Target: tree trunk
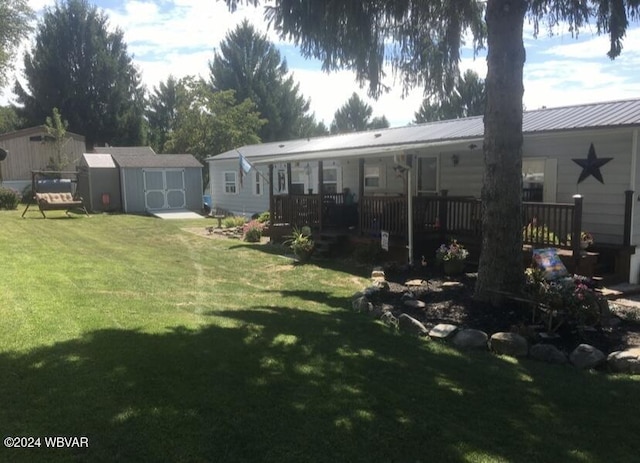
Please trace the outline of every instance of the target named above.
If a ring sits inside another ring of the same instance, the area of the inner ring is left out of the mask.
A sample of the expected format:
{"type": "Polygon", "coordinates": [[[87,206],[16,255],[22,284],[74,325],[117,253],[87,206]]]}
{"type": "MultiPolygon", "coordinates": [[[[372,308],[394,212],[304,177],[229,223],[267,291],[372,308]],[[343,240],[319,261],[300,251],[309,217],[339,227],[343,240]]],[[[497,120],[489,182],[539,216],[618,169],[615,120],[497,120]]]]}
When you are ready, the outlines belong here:
{"type": "Polygon", "coordinates": [[[528,2],[524,0],[488,0],[486,15],[488,52],[488,70],[486,79],[487,103],[484,120],[484,160],[485,168],[482,191],[483,211],[483,235],[475,297],[481,300],[493,300],[496,291],[518,291],[523,283],[522,232],[522,124],[523,70],[525,59],[525,51],[523,43],[523,24],[528,2]]]}

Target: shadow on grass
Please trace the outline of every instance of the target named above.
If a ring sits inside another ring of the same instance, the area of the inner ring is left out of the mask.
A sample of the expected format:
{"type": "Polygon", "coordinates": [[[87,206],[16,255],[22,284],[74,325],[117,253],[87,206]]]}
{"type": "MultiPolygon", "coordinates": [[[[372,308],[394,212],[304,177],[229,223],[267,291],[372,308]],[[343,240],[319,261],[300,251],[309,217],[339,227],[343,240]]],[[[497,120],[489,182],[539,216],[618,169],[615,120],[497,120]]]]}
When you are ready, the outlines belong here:
{"type": "Polygon", "coordinates": [[[155,334],[115,329],[94,331],[81,338],[19,354],[0,353],[0,388],[3,392],[0,420],[4,436],[88,436],[89,449],[0,449],[1,461],[296,461],[450,461],[455,462],[478,461],[632,461],[640,414],[629,406],[637,397],[638,382],[528,363],[519,365],[484,353],[464,355],[436,344],[395,335],[371,320],[350,312],[314,312],[285,308],[259,307],[211,313],[217,323],[195,331],[178,328],[155,334]]]}

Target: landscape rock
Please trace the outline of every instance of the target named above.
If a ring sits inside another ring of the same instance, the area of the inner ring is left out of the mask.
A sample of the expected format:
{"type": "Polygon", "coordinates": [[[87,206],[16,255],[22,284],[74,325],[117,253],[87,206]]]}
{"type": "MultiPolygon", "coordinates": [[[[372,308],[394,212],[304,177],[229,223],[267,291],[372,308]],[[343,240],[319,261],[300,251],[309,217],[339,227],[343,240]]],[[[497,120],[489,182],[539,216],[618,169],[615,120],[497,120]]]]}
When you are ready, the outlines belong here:
{"type": "Polygon", "coordinates": [[[640,374],[640,346],[626,350],[613,352],[607,357],[607,361],[612,371],[616,372],[634,374],[640,374]]]}
{"type": "Polygon", "coordinates": [[[428,285],[426,280],[418,279],[414,279],[405,282],[405,286],[410,287],[419,287],[428,285]]]}
{"type": "Polygon", "coordinates": [[[568,363],[568,359],[565,353],[561,352],[558,348],[551,344],[541,344],[543,343],[534,345],[530,348],[529,354],[531,358],[541,361],[553,364],[564,364],[568,363]]]}
{"type": "Polygon", "coordinates": [[[452,339],[452,344],[459,348],[466,349],[473,349],[477,348],[482,349],[486,349],[489,336],[483,331],[475,329],[464,329],[455,333],[452,339]]]}
{"type": "Polygon", "coordinates": [[[422,301],[414,299],[404,300],[404,305],[411,308],[426,308],[426,303],[422,301]]]}
{"type": "Polygon", "coordinates": [[[378,288],[380,291],[385,292],[389,291],[390,287],[388,282],[386,280],[382,279],[377,279],[373,281],[372,286],[378,288]]]}
{"type": "Polygon", "coordinates": [[[587,369],[594,368],[603,363],[606,359],[605,355],[599,349],[587,344],[580,344],[569,356],[571,363],[578,368],[583,369],[587,369]]]}
{"type": "Polygon", "coordinates": [[[399,320],[389,311],[383,311],[382,315],[380,316],[380,320],[387,326],[391,327],[392,328],[399,329],[399,320]]]}
{"type": "Polygon", "coordinates": [[[371,274],[371,278],[374,279],[374,280],[379,279],[385,280],[385,273],[383,269],[378,267],[376,268],[374,268],[371,274]]]}
{"type": "Polygon", "coordinates": [[[523,357],[528,355],[528,344],[526,339],[522,336],[518,334],[509,332],[499,332],[492,335],[489,341],[489,347],[495,354],[506,355],[516,357],[523,357]]]}
{"type": "Polygon", "coordinates": [[[432,328],[428,333],[431,338],[442,339],[446,339],[450,337],[456,330],[457,332],[458,327],[457,325],[449,324],[438,324],[432,328]]]}
{"type": "Polygon", "coordinates": [[[357,298],[352,301],[352,306],[354,311],[359,312],[367,312],[371,311],[373,307],[371,303],[365,296],[360,296],[362,297],[357,298]]]}
{"type": "Polygon", "coordinates": [[[410,291],[407,291],[403,293],[401,297],[401,301],[414,300],[415,298],[415,297],[414,293],[410,291]]]}
{"type": "Polygon", "coordinates": [[[406,314],[401,314],[398,318],[398,326],[400,331],[407,334],[418,336],[423,336],[428,334],[428,330],[421,322],[410,316],[406,314]]]}

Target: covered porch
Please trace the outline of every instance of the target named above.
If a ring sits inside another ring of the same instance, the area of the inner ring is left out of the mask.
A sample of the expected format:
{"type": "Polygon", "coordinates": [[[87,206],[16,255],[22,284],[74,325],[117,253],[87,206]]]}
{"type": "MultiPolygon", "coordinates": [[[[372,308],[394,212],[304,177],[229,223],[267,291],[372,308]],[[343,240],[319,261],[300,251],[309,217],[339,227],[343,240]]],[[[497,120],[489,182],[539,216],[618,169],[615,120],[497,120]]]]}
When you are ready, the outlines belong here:
{"type": "MultiPolygon", "coordinates": [[[[483,203],[478,197],[450,195],[446,189],[429,195],[416,192],[410,180],[404,182],[404,192],[367,194],[365,187],[364,158],[358,160],[358,185],[356,195],[348,190],[342,193],[324,192],[323,161],[317,161],[318,183],[306,193],[275,194],[271,187],[269,199],[272,228],[276,234],[285,234],[293,227],[309,226],[319,234],[330,232],[347,234],[360,238],[379,239],[382,230],[388,232],[391,240],[408,248],[409,260],[419,259],[422,253],[430,255],[434,242],[443,242],[454,237],[477,251],[473,253],[478,258],[482,236],[483,203]]],[[[583,229],[583,196],[575,195],[571,203],[532,201],[530,190],[523,189],[522,228],[525,260],[533,248],[558,247],[570,270],[593,276],[599,258],[606,267],[605,271],[615,280],[627,281],[629,276],[629,260],[635,249],[631,244],[631,226],[633,191],[624,192],[625,215],[622,244],[597,243],[587,251],[581,248],[581,233],[583,229]]],[[[269,184],[274,185],[273,164],[269,164],[269,184]]],[[[410,166],[405,167],[406,178],[411,179],[410,166]]],[[[291,166],[287,164],[289,180],[291,166]]]]}

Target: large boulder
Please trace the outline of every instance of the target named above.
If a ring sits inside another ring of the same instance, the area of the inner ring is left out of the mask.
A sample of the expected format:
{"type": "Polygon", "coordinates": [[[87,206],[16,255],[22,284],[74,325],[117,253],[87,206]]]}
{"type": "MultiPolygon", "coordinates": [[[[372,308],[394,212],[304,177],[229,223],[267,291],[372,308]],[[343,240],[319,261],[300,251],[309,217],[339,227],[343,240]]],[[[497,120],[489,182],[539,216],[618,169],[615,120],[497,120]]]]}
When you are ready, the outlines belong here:
{"type": "Polygon", "coordinates": [[[428,334],[427,328],[419,321],[412,317],[408,315],[403,313],[398,318],[398,326],[400,331],[411,335],[420,336],[424,336],[428,334]]]}
{"type": "Polygon", "coordinates": [[[553,364],[564,364],[568,363],[568,359],[565,353],[561,351],[555,346],[551,344],[536,344],[531,347],[529,353],[530,357],[537,360],[553,364]]]}
{"type": "Polygon", "coordinates": [[[635,374],[640,374],[640,346],[626,350],[613,352],[607,357],[607,362],[612,371],[617,372],[635,374]]]}
{"type": "Polygon", "coordinates": [[[459,348],[466,349],[487,349],[488,335],[483,331],[475,329],[464,329],[457,332],[453,335],[452,342],[453,345],[459,348]]]}
{"type": "Polygon", "coordinates": [[[489,346],[490,350],[499,355],[506,355],[514,357],[525,357],[528,353],[528,342],[524,337],[518,334],[509,332],[499,332],[492,335],[489,341],[489,346]]]}
{"type": "Polygon", "coordinates": [[[606,359],[605,355],[598,349],[593,346],[586,344],[580,344],[571,353],[569,357],[572,364],[578,368],[583,369],[587,369],[594,368],[603,363],[606,359]]]}

